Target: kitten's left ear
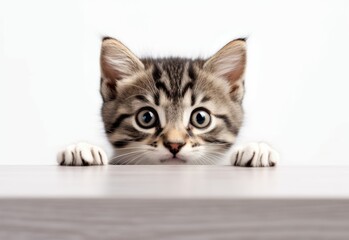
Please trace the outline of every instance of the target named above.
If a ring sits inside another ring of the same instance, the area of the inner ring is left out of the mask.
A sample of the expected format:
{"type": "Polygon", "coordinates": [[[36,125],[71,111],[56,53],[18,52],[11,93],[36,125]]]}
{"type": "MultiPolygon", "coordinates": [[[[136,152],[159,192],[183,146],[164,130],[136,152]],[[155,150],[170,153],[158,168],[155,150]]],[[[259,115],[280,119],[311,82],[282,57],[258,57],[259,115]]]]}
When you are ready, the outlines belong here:
{"type": "Polygon", "coordinates": [[[231,97],[235,100],[241,102],[243,98],[244,92],[244,77],[246,62],[246,43],[245,39],[237,39],[228,43],[213,56],[206,61],[204,65],[204,69],[212,73],[217,76],[225,79],[229,82],[230,86],[231,97]]]}

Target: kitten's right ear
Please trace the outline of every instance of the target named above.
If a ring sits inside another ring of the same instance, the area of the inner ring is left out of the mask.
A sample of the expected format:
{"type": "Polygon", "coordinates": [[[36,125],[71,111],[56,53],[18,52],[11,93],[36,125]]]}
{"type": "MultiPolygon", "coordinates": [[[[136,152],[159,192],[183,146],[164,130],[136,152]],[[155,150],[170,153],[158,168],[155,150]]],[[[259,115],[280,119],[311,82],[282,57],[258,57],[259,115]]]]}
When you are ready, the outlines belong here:
{"type": "Polygon", "coordinates": [[[119,41],[109,37],[105,37],[107,38],[103,38],[101,50],[100,60],[101,70],[101,87],[100,91],[104,102],[112,100],[116,98],[116,89],[117,81],[127,78],[134,74],[134,73],[144,69],[144,65],[128,48],[119,41]]]}

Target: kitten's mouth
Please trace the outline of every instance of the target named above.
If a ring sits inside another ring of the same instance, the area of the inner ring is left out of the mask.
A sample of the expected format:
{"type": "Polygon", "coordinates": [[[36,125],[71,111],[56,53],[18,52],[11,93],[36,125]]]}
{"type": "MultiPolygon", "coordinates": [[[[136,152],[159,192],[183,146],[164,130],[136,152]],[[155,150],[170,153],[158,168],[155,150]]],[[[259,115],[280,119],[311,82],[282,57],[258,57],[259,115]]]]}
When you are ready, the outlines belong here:
{"type": "Polygon", "coordinates": [[[172,158],[162,159],[159,161],[162,163],[178,163],[176,164],[181,163],[186,163],[186,160],[176,157],[170,157],[172,158]]]}

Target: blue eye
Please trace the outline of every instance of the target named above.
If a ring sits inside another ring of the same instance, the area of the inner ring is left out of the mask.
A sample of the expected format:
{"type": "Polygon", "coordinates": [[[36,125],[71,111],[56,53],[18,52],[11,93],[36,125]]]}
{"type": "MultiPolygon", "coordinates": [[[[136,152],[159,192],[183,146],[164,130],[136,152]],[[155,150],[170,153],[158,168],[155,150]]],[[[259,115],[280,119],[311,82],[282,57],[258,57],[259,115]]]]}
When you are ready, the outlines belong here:
{"type": "Polygon", "coordinates": [[[211,117],[209,111],[203,108],[199,108],[195,110],[194,110],[191,116],[191,123],[194,127],[199,128],[205,128],[209,126],[211,122],[211,117]]]}
{"type": "Polygon", "coordinates": [[[158,120],[157,114],[155,110],[153,108],[147,107],[148,108],[143,108],[139,110],[136,116],[136,121],[139,126],[146,129],[154,127],[157,124],[158,120]]]}

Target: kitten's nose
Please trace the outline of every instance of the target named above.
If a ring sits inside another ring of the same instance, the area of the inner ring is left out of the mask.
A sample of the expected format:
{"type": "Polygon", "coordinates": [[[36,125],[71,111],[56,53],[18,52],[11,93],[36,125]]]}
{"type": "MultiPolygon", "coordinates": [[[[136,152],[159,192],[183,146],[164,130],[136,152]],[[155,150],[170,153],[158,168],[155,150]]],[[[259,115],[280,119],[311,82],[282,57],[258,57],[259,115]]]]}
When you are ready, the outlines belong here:
{"type": "Polygon", "coordinates": [[[165,147],[169,149],[170,152],[175,156],[185,144],[186,143],[180,142],[171,142],[165,141],[164,144],[165,147]]]}

